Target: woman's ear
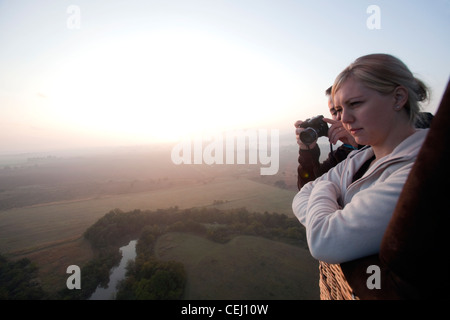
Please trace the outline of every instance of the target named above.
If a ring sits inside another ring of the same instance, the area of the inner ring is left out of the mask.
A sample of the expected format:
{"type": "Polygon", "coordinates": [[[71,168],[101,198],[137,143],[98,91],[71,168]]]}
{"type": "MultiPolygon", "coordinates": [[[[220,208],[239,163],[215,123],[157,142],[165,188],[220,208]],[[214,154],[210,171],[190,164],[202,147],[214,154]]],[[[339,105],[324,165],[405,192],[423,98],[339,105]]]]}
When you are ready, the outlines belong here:
{"type": "Polygon", "coordinates": [[[399,107],[400,110],[407,102],[408,100],[408,92],[406,88],[402,86],[397,86],[394,90],[394,92],[395,106],[399,107]]]}

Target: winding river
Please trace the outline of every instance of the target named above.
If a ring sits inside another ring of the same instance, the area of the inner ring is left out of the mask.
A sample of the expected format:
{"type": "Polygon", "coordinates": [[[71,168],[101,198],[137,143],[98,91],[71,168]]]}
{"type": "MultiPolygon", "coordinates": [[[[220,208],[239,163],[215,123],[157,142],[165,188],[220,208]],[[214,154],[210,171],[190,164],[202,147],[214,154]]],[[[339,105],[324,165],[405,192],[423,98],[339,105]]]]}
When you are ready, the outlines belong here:
{"type": "Polygon", "coordinates": [[[109,282],[107,288],[97,287],[96,291],[92,294],[89,300],[111,300],[115,299],[116,287],[120,280],[125,279],[126,270],[126,266],[129,260],[134,260],[136,257],[136,246],[137,240],[131,240],[129,244],[120,248],[120,250],[122,253],[122,258],[119,265],[112,269],[109,282]]]}

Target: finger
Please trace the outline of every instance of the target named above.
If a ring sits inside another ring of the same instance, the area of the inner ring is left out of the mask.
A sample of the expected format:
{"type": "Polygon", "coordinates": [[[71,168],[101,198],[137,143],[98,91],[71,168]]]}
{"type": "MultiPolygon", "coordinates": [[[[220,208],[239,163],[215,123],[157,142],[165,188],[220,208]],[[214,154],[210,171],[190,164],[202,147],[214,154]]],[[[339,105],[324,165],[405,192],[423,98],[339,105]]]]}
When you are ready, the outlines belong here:
{"type": "Polygon", "coordinates": [[[328,118],[323,118],[323,122],[324,120],[325,122],[330,124],[334,124],[341,121],[337,120],[335,120],[328,118]]]}
{"type": "Polygon", "coordinates": [[[294,124],[294,125],[297,129],[303,122],[302,120],[297,120],[294,124]]]}
{"type": "Polygon", "coordinates": [[[338,124],[340,123],[335,123],[331,125],[328,130],[328,135],[330,138],[333,134],[337,134],[335,133],[341,130],[342,126],[338,124]]]}
{"type": "Polygon", "coordinates": [[[339,138],[339,140],[346,144],[353,145],[351,146],[356,146],[358,145],[353,137],[348,131],[344,130],[341,134],[339,138]]]}
{"type": "Polygon", "coordinates": [[[336,136],[336,142],[340,140],[341,141],[344,143],[352,145],[355,145],[356,143],[354,140],[353,136],[347,131],[346,132],[345,128],[339,132],[336,136]]]}
{"type": "Polygon", "coordinates": [[[339,127],[334,127],[332,131],[331,129],[329,132],[329,139],[331,143],[336,144],[341,138],[346,136],[346,132],[344,128],[341,126],[339,127]]]}

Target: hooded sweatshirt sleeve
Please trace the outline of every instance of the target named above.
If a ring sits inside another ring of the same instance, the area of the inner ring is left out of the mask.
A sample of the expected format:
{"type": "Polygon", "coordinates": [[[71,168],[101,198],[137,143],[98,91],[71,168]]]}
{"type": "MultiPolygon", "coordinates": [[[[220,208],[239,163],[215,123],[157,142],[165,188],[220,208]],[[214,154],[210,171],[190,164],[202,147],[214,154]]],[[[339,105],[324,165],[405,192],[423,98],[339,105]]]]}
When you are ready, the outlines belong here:
{"type": "Polygon", "coordinates": [[[342,209],[342,190],[339,184],[342,166],[337,167],[315,181],[307,184],[295,197],[293,203],[293,212],[306,229],[308,244],[312,256],[319,260],[331,263],[340,263],[373,254],[378,252],[385,231],[395,207],[401,191],[411,168],[412,164],[408,164],[394,170],[387,170],[382,177],[369,186],[363,186],[342,209]]]}

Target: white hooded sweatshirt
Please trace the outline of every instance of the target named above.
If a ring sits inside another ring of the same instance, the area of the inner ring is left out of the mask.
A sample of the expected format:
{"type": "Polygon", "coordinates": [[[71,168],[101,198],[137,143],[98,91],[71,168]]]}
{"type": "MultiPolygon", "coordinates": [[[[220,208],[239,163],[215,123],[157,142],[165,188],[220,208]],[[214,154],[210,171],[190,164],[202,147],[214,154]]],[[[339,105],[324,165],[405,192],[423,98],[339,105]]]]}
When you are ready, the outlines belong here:
{"type": "Polygon", "coordinates": [[[352,183],[352,179],[354,175],[364,163],[374,155],[372,148],[368,147],[353,152],[343,161],[322,176],[304,186],[295,196],[292,204],[293,212],[306,229],[308,245],[313,257],[319,260],[329,263],[341,263],[374,254],[379,252],[381,241],[394,210],[402,189],[429,129],[417,129],[417,131],[403,141],[388,155],[375,162],[360,179],[352,183]]]}

